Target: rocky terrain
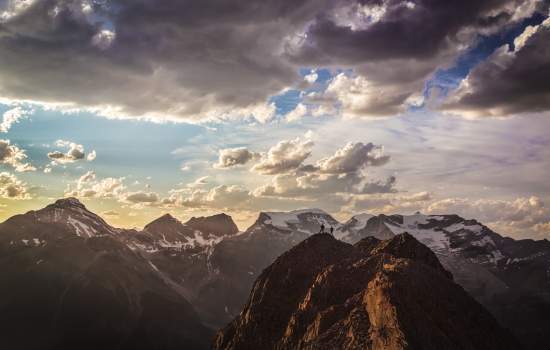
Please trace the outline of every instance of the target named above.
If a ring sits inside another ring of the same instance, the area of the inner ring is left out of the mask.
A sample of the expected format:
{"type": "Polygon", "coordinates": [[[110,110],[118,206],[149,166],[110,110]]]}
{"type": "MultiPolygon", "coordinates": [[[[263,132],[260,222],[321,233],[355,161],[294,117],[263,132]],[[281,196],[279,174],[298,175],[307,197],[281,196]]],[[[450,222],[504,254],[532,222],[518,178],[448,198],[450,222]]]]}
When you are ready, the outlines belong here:
{"type": "Polygon", "coordinates": [[[213,332],[203,324],[191,304],[164,281],[154,265],[123,243],[121,236],[132,234],[113,228],[74,199],[58,200],[44,209],[12,217],[0,225],[0,327],[1,331],[0,344],[1,349],[183,349],[207,349],[213,332]]]}
{"type": "Polygon", "coordinates": [[[452,275],[443,268],[433,252],[405,232],[383,242],[370,236],[352,245],[337,240],[328,234],[315,234],[281,256],[261,274],[254,284],[245,308],[237,318],[217,335],[213,349],[454,349],[516,349],[520,347],[509,332],[499,326],[497,322],[487,311],[452,280],[452,275]]]}
{"type": "Polygon", "coordinates": [[[407,231],[434,251],[445,268],[451,271],[456,281],[493,313],[503,325],[513,330],[517,337],[530,349],[550,348],[550,341],[547,335],[550,327],[550,242],[546,240],[536,241],[527,239],[517,240],[501,236],[476,220],[466,220],[456,215],[428,215],[417,214],[408,216],[398,215],[380,215],[372,217],[366,222],[338,232],[345,241],[354,242],[366,236],[385,237],[407,231]]]}
{"type": "MultiPolygon", "coordinates": [[[[546,335],[550,329],[550,245],[549,241],[515,240],[501,236],[475,220],[467,220],[455,215],[358,215],[341,224],[327,213],[319,209],[298,210],[290,212],[261,212],[254,224],[240,233],[230,216],[223,214],[192,219],[182,222],[168,214],[153,221],[140,230],[116,229],[88,210],[76,199],[66,198],[43,209],[12,217],[0,225],[0,310],[4,312],[3,324],[26,305],[24,315],[53,312],[54,305],[66,305],[64,294],[71,295],[78,284],[99,288],[128,310],[128,320],[136,318],[142,311],[143,295],[153,294],[180,304],[187,316],[177,322],[202,330],[196,334],[204,334],[223,327],[239,315],[245,304],[255,280],[277,257],[319,231],[322,225],[334,228],[334,237],[343,242],[354,244],[367,237],[389,239],[404,232],[409,233],[432,250],[445,268],[453,274],[455,281],[493,313],[501,324],[511,329],[528,348],[550,348],[550,340],[546,335]],[[49,295],[47,302],[33,294],[49,295]],[[18,291],[32,286],[27,295],[18,291]],[[112,272],[102,273],[95,270],[104,268],[112,272]]],[[[129,329],[122,329],[119,334],[127,334],[133,329],[132,322],[124,320],[129,329]]],[[[180,328],[185,334],[187,326],[180,328]]]]}

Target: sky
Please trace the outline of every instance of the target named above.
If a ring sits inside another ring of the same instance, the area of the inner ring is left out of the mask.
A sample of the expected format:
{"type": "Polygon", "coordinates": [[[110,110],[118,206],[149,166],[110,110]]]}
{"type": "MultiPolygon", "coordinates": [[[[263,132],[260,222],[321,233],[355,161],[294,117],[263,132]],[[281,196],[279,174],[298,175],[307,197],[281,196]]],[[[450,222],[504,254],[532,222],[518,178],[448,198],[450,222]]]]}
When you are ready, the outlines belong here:
{"type": "Polygon", "coordinates": [[[138,228],[167,212],[181,219],[223,212],[230,213],[242,230],[256,220],[259,211],[284,211],[303,208],[321,208],[343,221],[358,213],[396,213],[457,214],[483,222],[501,234],[517,238],[550,239],[550,44],[549,0],[519,0],[434,1],[361,0],[227,1],[211,0],[0,0],[0,220],[41,207],[61,197],[76,197],[114,226],[138,228]]]}

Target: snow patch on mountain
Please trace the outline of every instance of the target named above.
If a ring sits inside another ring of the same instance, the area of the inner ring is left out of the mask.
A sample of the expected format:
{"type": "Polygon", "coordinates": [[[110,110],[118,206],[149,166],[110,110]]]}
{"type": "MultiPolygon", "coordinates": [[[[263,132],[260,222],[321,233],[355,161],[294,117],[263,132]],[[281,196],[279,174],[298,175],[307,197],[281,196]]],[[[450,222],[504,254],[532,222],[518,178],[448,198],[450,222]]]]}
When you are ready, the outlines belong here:
{"type": "Polygon", "coordinates": [[[352,219],[355,219],[356,221],[355,227],[358,228],[364,228],[366,225],[369,219],[370,219],[375,216],[374,215],[366,213],[362,213],[364,214],[359,214],[352,217],[352,219]]]}
{"type": "Polygon", "coordinates": [[[327,232],[332,225],[332,227],[340,225],[337,221],[332,218],[328,213],[320,209],[303,209],[287,212],[264,212],[265,218],[262,223],[266,225],[270,225],[283,230],[294,230],[311,234],[312,233],[317,233],[312,231],[312,225],[318,230],[321,225],[325,225],[327,232]]]}
{"type": "Polygon", "coordinates": [[[466,229],[471,232],[477,233],[481,233],[483,229],[482,225],[477,224],[473,225],[466,225],[462,222],[458,223],[456,223],[446,227],[446,231],[451,232],[455,232],[466,229]]]}
{"type": "MultiPolygon", "coordinates": [[[[419,225],[426,225],[429,223],[430,217],[426,215],[418,214],[403,216],[403,224],[399,225],[393,222],[386,223],[387,227],[395,234],[401,234],[407,232],[416,238],[416,239],[425,244],[437,253],[442,253],[447,252],[451,249],[449,237],[445,233],[444,231],[438,230],[431,228],[419,228],[419,225]]],[[[438,218],[435,220],[439,220],[439,216],[438,218]]]]}
{"type": "Polygon", "coordinates": [[[95,235],[96,231],[92,228],[86,224],[76,219],[69,215],[67,218],[67,223],[73,227],[77,236],[81,237],[85,235],[89,238],[93,237],[95,235]]]}

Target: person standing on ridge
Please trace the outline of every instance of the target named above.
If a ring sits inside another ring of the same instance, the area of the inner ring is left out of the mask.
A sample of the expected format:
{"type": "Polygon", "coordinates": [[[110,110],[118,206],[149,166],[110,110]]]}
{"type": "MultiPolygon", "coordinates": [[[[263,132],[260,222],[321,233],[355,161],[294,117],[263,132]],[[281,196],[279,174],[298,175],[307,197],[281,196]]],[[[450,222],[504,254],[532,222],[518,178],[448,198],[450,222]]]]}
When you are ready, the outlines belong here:
{"type": "Polygon", "coordinates": [[[325,233],[325,228],[324,224],[321,224],[320,231],[320,233],[325,233]]]}
{"type": "Polygon", "coordinates": [[[334,229],[335,228],[331,226],[330,229],[330,234],[333,235],[334,229]]]}

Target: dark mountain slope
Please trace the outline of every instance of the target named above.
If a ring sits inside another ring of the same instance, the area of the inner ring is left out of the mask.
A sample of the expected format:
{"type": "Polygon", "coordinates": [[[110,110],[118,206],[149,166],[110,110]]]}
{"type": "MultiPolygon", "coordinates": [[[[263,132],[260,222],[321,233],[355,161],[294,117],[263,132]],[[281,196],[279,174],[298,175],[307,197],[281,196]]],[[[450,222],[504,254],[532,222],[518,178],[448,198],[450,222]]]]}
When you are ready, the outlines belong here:
{"type": "Polygon", "coordinates": [[[231,217],[223,213],[218,214],[206,217],[193,217],[185,223],[187,225],[197,230],[217,236],[229,236],[238,233],[238,228],[234,222],[231,217]]]}
{"type": "Polygon", "coordinates": [[[189,349],[207,349],[212,332],[203,325],[191,305],[162,280],[162,276],[155,266],[117,239],[117,230],[105,223],[74,199],[59,201],[41,210],[13,217],[0,225],[0,348],[5,349],[189,349]]]}

